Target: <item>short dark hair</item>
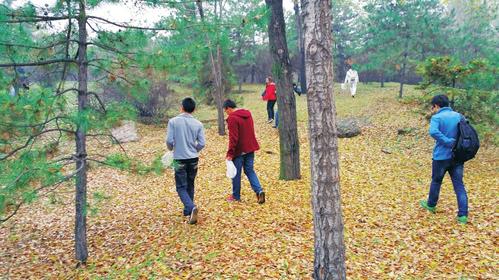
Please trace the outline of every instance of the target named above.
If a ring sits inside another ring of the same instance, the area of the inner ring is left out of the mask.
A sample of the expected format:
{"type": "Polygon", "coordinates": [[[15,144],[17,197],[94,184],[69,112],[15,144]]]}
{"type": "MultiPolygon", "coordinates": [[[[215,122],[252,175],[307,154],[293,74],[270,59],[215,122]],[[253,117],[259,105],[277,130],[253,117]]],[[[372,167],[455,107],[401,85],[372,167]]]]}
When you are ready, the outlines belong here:
{"type": "Polygon", "coordinates": [[[441,95],[437,95],[432,98],[431,103],[432,107],[433,105],[437,105],[442,108],[443,107],[448,107],[449,105],[449,100],[447,96],[442,94],[441,95]]]}
{"type": "Polygon", "coordinates": [[[224,101],[223,106],[224,109],[231,108],[235,108],[237,107],[235,102],[230,99],[228,99],[224,101]]]}
{"type": "Polygon", "coordinates": [[[195,109],[196,105],[195,101],[191,98],[189,97],[182,99],[182,107],[184,111],[188,113],[192,113],[195,109]]]}

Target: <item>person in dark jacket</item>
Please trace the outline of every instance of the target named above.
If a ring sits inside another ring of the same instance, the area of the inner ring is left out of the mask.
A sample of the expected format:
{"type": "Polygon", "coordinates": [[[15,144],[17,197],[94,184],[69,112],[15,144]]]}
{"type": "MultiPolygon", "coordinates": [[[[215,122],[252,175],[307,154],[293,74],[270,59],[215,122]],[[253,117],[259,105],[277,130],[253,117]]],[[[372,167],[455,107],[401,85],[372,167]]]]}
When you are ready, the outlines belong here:
{"type": "Polygon", "coordinates": [[[468,200],[466,190],[463,181],[464,163],[455,162],[452,158],[452,149],[456,141],[458,133],[458,124],[461,118],[460,114],[452,110],[449,106],[449,100],[447,96],[443,95],[438,95],[433,97],[431,102],[432,106],[432,111],[435,113],[431,119],[429,134],[436,140],[433,152],[432,171],[432,178],[429,191],[428,200],[419,201],[421,206],[430,212],[435,213],[441,186],[444,176],[448,172],[451,178],[455,193],[457,198],[458,208],[457,220],[459,223],[466,224],[468,220],[468,200]]]}
{"type": "Polygon", "coordinates": [[[253,121],[250,111],[243,109],[237,109],[234,101],[228,99],[223,104],[224,111],[228,115],[227,120],[229,135],[229,145],[226,155],[226,159],[233,162],[237,170],[237,174],[232,180],[232,193],[227,199],[229,202],[240,201],[241,177],[241,170],[243,169],[257,198],[259,204],[265,203],[265,194],[254,169],[254,163],[255,151],[259,150],[259,145],[256,139],[253,121]]]}

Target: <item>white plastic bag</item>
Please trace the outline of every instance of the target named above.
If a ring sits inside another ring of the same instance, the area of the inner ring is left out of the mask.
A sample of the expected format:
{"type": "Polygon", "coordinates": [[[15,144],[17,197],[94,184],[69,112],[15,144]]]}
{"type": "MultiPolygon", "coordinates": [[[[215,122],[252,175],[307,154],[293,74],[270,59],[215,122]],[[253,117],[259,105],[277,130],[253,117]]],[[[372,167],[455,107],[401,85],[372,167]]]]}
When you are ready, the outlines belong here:
{"type": "Polygon", "coordinates": [[[343,83],[341,85],[341,90],[346,90],[346,85],[347,84],[343,83]]]}
{"type": "Polygon", "coordinates": [[[161,161],[162,163],[165,168],[170,168],[172,167],[173,159],[173,153],[170,151],[168,151],[162,156],[161,161]]]}
{"type": "Polygon", "coordinates": [[[226,176],[231,179],[235,177],[237,174],[237,170],[233,162],[233,161],[226,160],[227,171],[226,172],[226,176]]]}

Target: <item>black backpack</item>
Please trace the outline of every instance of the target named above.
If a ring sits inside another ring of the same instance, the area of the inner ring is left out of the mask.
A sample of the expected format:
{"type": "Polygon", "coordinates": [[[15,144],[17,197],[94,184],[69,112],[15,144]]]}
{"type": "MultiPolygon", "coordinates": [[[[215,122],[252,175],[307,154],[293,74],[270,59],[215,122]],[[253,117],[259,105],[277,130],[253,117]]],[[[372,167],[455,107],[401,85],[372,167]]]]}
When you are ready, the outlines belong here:
{"type": "Polygon", "coordinates": [[[457,139],[452,151],[453,157],[454,162],[465,162],[475,157],[476,153],[477,153],[480,146],[478,135],[476,131],[465,117],[461,116],[460,122],[458,124],[458,132],[457,139]]]}

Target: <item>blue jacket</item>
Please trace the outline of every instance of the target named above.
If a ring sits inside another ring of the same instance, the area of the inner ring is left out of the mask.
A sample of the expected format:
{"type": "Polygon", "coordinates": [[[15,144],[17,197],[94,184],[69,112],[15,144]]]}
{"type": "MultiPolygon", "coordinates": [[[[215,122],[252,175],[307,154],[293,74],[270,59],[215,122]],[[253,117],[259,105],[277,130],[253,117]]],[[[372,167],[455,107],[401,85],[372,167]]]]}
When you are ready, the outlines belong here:
{"type": "Polygon", "coordinates": [[[444,107],[439,109],[437,113],[431,118],[429,133],[436,141],[433,152],[433,160],[446,160],[452,158],[452,149],[456,141],[457,136],[458,132],[458,124],[462,116],[459,113],[455,112],[449,107],[444,107]]]}

